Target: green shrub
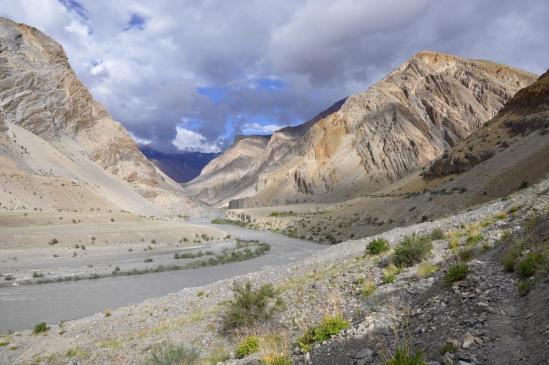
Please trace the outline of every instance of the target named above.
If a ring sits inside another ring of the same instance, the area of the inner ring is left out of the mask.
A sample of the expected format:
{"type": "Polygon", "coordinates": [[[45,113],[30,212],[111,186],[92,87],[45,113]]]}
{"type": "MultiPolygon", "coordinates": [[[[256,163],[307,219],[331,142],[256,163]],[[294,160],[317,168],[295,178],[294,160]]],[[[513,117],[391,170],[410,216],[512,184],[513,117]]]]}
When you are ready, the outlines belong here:
{"type": "Polygon", "coordinates": [[[255,336],[246,336],[240,343],[236,352],[236,355],[238,359],[243,358],[248,355],[259,351],[260,345],[260,341],[259,337],[255,336]]]}
{"type": "Polygon", "coordinates": [[[376,255],[380,254],[389,250],[389,245],[387,240],[383,238],[378,238],[373,240],[368,244],[367,249],[367,253],[371,255],[376,255]]]}
{"type": "Polygon", "coordinates": [[[531,286],[530,282],[526,281],[520,281],[518,285],[518,294],[523,297],[527,295],[530,292],[531,286]]]}
{"type": "Polygon", "coordinates": [[[427,278],[431,276],[438,270],[438,266],[432,263],[426,261],[421,263],[420,263],[417,268],[416,273],[419,278],[427,278]]]}
{"type": "Polygon", "coordinates": [[[362,290],[362,294],[364,297],[368,297],[373,294],[376,290],[376,286],[374,282],[372,281],[368,281],[364,286],[362,290]]]}
{"type": "Polygon", "coordinates": [[[396,266],[394,265],[390,265],[383,271],[383,275],[382,280],[384,284],[392,283],[396,280],[396,276],[400,273],[400,269],[396,266]]]}
{"type": "Polygon", "coordinates": [[[260,363],[262,365],[292,365],[292,361],[286,356],[280,355],[273,355],[275,356],[270,356],[266,358],[261,360],[260,363]]]}
{"type": "Polygon", "coordinates": [[[147,365],[199,365],[199,353],[194,349],[185,346],[165,343],[158,348],[153,350],[145,363],[147,365]]]}
{"type": "Polygon", "coordinates": [[[464,247],[458,252],[458,256],[460,260],[465,261],[469,261],[476,255],[477,251],[478,250],[474,247],[464,247]]]}
{"type": "Polygon", "coordinates": [[[510,272],[514,272],[515,263],[517,259],[520,254],[520,252],[516,247],[515,249],[514,247],[507,250],[504,255],[502,261],[505,271],[510,272]]]}
{"type": "Polygon", "coordinates": [[[472,235],[467,238],[465,243],[468,245],[475,245],[479,243],[484,240],[484,238],[482,234],[474,234],[476,235],[472,235]]]}
{"type": "Polygon", "coordinates": [[[450,285],[455,282],[463,280],[467,275],[469,271],[468,265],[463,263],[459,263],[450,267],[446,273],[444,278],[444,282],[448,285],[450,285]]]}
{"type": "Polygon", "coordinates": [[[235,283],[232,288],[233,292],[233,299],[226,303],[226,310],[223,316],[223,326],[225,330],[229,330],[244,327],[250,326],[257,322],[264,322],[270,319],[274,313],[278,311],[282,308],[284,303],[281,298],[277,297],[275,290],[271,284],[265,284],[254,290],[250,281],[243,283],[235,283]]]}
{"type": "Polygon", "coordinates": [[[400,268],[412,266],[422,261],[430,252],[433,247],[429,236],[420,236],[415,234],[406,237],[395,247],[392,259],[395,265],[400,268]]]}
{"type": "Polygon", "coordinates": [[[49,330],[49,328],[46,323],[47,322],[41,322],[37,324],[36,324],[33,330],[34,333],[37,334],[45,332],[49,330]]]}
{"type": "Polygon", "coordinates": [[[529,277],[534,275],[543,262],[544,258],[542,254],[535,252],[529,252],[517,262],[516,267],[516,271],[520,276],[524,278],[529,277]]]}
{"type": "Polygon", "coordinates": [[[230,224],[240,226],[246,227],[245,226],[248,224],[244,222],[243,221],[227,219],[216,218],[211,221],[212,224],[216,224],[225,225],[230,224]]]}
{"type": "Polygon", "coordinates": [[[412,350],[407,347],[403,347],[401,348],[397,348],[391,358],[384,362],[383,365],[426,365],[426,362],[424,360],[424,356],[422,351],[417,351],[413,352],[412,350]]]}
{"type": "Polygon", "coordinates": [[[345,320],[341,315],[337,315],[335,316],[328,316],[324,317],[320,324],[307,330],[307,331],[302,337],[298,338],[297,343],[304,352],[309,352],[313,344],[317,342],[321,342],[326,340],[337,334],[342,330],[349,328],[349,322],[345,320]]]}
{"type": "Polygon", "coordinates": [[[454,353],[458,351],[458,349],[455,344],[451,342],[447,342],[440,350],[440,354],[443,355],[444,355],[447,353],[454,353]]]}
{"type": "Polygon", "coordinates": [[[431,232],[430,237],[433,240],[440,240],[445,238],[445,234],[443,230],[439,228],[436,228],[431,232]]]}

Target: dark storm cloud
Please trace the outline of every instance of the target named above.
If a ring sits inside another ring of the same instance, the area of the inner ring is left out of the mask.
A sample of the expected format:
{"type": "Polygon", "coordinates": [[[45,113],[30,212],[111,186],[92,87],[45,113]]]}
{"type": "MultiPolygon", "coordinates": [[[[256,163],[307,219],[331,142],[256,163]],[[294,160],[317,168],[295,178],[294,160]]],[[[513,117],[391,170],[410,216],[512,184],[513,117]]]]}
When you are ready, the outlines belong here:
{"type": "Polygon", "coordinates": [[[269,133],[276,128],[305,121],[345,96],[362,91],[419,50],[430,49],[468,57],[489,59],[541,73],[548,67],[549,2],[542,0],[513,1],[509,0],[383,0],[279,0],[270,2],[256,0],[214,1],[164,1],[30,0],[13,1],[0,0],[0,15],[38,27],[63,45],[76,72],[100,101],[136,136],[162,149],[218,150],[230,143],[235,133],[269,133]]]}

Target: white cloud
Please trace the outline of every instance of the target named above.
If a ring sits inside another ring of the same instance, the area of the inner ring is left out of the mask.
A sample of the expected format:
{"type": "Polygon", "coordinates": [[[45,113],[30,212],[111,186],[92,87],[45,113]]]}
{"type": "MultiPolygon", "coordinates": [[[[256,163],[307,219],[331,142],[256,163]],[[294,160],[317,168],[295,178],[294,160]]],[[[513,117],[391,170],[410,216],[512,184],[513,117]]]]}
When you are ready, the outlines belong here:
{"type": "Polygon", "coordinates": [[[247,123],[242,126],[242,132],[245,134],[271,134],[280,129],[284,127],[283,126],[272,124],[262,125],[256,122],[250,122],[252,123],[247,123]]]}
{"type": "Polygon", "coordinates": [[[130,130],[160,149],[177,148],[181,134],[176,126],[185,118],[194,121],[183,128],[194,133],[193,143],[183,142],[184,148],[212,149],[226,147],[236,133],[271,133],[274,129],[309,119],[336,101],[350,94],[365,91],[369,85],[420,49],[433,49],[469,57],[489,59],[541,73],[547,68],[549,27],[546,16],[549,11],[549,2],[545,0],[436,0],[292,0],[262,1],[237,0],[229,1],[162,0],[137,2],[133,0],[102,1],[98,0],[0,0],[0,15],[37,27],[62,44],[75,71],[99,101],[130,130]],[[223,99],[216,104],[195,90],[205,86],[223,89],[223,99]],[[260,88],[254,80],[279,79],[282,87],[260,88]],[[145,20],[143,26],[127,29],[133,13],[145,20]],[[73,4],[73,8],[61,4],[73,4]]]}
{"type": "Polygon", "coordinates": [[[218,145],[214,143],[209,143],[206,138],[202,135],[196,132],[177,126],[176,129],[177,133],[175,138],[172,140],[172,144],[180,151],[197,151],[207,153],[216,153],[221,151],[218,145]]]}
{"type": "Polygon", "coordinates": [[[130,132],[129,133],[130,135],[133,140],[139,145],[144,146],[150,144],[152,141],[148,139],[137,137],[134,133],[130,132]]]}

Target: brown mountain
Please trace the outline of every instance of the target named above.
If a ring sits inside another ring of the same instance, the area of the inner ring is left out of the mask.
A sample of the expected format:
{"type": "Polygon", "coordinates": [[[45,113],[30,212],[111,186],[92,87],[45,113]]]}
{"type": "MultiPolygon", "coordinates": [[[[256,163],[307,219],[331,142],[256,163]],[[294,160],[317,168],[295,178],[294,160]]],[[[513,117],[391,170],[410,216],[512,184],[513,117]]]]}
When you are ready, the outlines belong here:
{"type": "Polygon", "coordinates": [[[0,163],[3,175],[3,190],[0,194],[3,209],[17,210],[23,207],[33,207],[41,209],[66,209],[107,206],[148,214],[210,215],[211,208],[186,196],[181,187],[152,164],[142,153],[121,124],[113,120],[103,106],[96,101],[72,71],[62,47],[53,40],[36,29],[4,18],[0,18],[0,163]],[[63,185],[63,189],[52,188],[63,185]]]}
{"type": "Polygon", "coordinates": [[[226,205],[232,200],[231,207],[276,205],[294,202],[324,202],[337,201],[376,191],[427,164],[478,129],[488,120],[520,89],[536,80],[535,74],[487,61],[466,59],[441,53],[425,51],[415,55],[365,92],[348,97],[301,126],[285,128],[276,132],[269,138],[240,138],[222,155],[208,164],[199,177],[185,185],[186,190],[211,204],[226,205]]]}
{"type": "Polygon", "coordinates": [[[512,202],[520,195],[515,191],[537,184],[531,188],[539,198],[547,195],[547,180],[549,169],[549,73],[545,73],[534,83],[518,91],[496,115],[475,132],[449,149],[427,166],[393,183],[374,193],[335,203],[307,204],[297,204],[275,207],[261,207],[229,210],[226,214],[228,218],[241,220],[257,228],[281,231],[296,237],[306,237],[313,240],[333,243],[383,232],[395,228],[465,212],[486,202],[502,198],[512,202]]]}

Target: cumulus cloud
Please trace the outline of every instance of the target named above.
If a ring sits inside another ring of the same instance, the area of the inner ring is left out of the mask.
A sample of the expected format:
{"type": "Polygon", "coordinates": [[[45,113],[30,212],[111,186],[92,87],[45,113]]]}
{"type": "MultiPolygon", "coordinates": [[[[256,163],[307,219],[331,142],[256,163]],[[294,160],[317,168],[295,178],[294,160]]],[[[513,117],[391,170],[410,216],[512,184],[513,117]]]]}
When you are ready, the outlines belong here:
{"type": "Polygon", "coordinates": [[[219,146],[213,143],[208,142],[205,137],[198,133],[184,128],[176,125],[176,137],[173,139],[172,144],[182,151],[195,151],[207,153],[214,153],[221,152],[219,146]]]}
{"type": "Polygon", "coordinates": [[[549,2],[542,0],[465,0],[461,1],[447,0],[324,0],[230,1],[159,0],[152,2],[124,0],[111,1],[85,0],[0,0],[0,15],[37,27],[62,44],[75,71],[99,101],[138,138],[149,141],[152,146],[164,151],[172,149],[219,150],[230,144],[236,133],[269,133],[275,128],[298,124],[309,119],[343,97],[366,90],[370,85],[419,50],[432,49],[468,57],[489,59],[540,73],[548,67],[549,2]]]}

